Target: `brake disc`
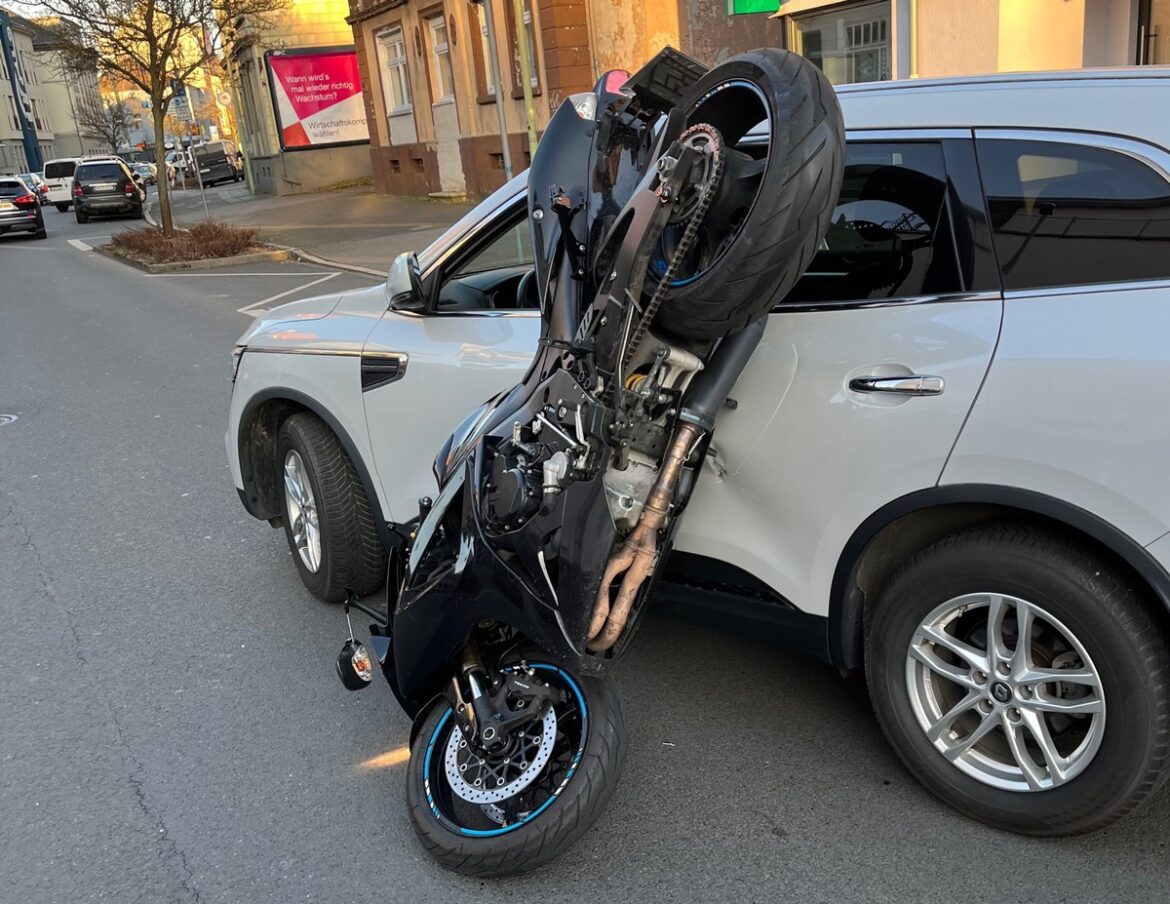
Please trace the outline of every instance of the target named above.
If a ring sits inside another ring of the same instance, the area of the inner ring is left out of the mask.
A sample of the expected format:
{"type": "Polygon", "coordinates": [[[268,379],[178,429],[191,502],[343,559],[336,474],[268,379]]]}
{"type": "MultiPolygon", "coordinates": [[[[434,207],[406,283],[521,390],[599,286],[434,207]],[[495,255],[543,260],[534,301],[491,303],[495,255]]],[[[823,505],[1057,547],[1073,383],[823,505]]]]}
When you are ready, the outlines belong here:
{"type": "Polygon", "coordinates": [[[454,728],[447,742],[444,759],[446,777],[453,792],[459,797],[471,803],[481,805],[498,803],[518,794],[532,784],[550,760],[557,734],[557,719],[553,706],[548,706],[540,720],[528,724],[516,734],[516,743],[508,756],[492,758],[481,756],[467,742],[458,727],[454,728]]]}

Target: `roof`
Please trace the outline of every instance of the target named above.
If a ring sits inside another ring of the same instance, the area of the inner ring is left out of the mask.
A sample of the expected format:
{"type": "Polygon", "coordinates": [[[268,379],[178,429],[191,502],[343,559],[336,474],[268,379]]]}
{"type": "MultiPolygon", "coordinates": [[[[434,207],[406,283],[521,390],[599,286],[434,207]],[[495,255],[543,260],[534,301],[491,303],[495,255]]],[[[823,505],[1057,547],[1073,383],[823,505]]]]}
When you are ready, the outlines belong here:
{"type": "Polygon", "coordinates": [[[1071,70],[1061,70],[999,73],[875,82],[850,83],[836,86],[835,90],[841,95],[893,91],[917,91],[944,88],[973,88],[981,86],[1001,86],[1007,84],[1019,86],[1092,81],[1097,82],[1116,80],[1130,81],[1156,79],[1170,79],[1170,65],[1138,66],[1118,68],[1086,68],[1071,70]]]}

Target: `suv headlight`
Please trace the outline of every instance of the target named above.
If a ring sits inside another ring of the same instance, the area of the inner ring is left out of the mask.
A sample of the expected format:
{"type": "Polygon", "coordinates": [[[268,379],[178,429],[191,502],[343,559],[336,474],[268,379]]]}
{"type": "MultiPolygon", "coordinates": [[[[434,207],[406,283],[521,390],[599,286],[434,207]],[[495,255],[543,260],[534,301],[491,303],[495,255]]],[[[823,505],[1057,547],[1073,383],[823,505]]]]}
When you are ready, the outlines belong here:
{"type": "Polygon", "coordinates": [[[234,384],[236,380],[242,359],[242,355],[246,350],[246,346],[238,345],[232,348],[231,382],[234,384]]]}

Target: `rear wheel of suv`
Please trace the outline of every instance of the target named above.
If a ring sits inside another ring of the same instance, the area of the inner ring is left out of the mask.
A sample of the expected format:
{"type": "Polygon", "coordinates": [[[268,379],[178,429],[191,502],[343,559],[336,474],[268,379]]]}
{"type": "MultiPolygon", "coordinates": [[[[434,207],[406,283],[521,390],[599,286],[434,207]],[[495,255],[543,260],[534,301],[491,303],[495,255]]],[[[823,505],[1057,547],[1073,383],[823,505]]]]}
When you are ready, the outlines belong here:
{"type": "Polygon", "coordinates": [[[75,209],[75,216],[77,224],[83,224],[87,223],[89,218],[87,214],[78,209],[75,209]]]}
{"type": "Polygon", "coordinates": [[[69,203],[63,203],[59,202],[54,204],[58,211],[64,213],[69,209],[70,205],[69,203]]]}
{"type": "Polygon", "coordinates": [[[912,559],[884,590],[871,617],[866,639],[866,670],[872,701],[883,730],[906,765],[933,792],[963,813],[1001,829],[1041,836],[1069,835],[1101,828],[1131,811],[1163,782],[1170,759],[1170,653],[1163,630],[1127,576],[1100,557],[1058,535],[1029,526],[999,525],[968,530],[941,540],[912,559]]]}
{"type": "Polygon", "coordinates": [[[285,420],[278,433],[276,447],[277,492],[283,501],[285,535],[302,581],[313,595],[326,602],[344,601],[347,589],[364,596],[378,589],[385,578],[386,557],[363,485],[351,460],[332,431],[315,414],[299,413],[285,420]]]}

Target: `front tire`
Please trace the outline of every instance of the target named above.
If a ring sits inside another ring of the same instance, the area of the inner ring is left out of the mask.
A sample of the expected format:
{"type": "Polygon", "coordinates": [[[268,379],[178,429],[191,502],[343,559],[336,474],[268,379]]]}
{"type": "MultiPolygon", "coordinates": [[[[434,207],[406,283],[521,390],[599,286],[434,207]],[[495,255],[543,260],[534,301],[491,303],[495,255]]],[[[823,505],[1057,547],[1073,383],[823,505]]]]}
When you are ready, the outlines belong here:
{"type": "Polygon", "coordinates": [[[905,764],[931,791],[964,814],[1001,829],[1038,836],[1068,835],[1100,829],[1132,811],[1164,781],[1170,761],[1170,654],[1164,633],[1129,580],[1106,561],[1062,537],[1030,526],[997,525],[968,530],[937,542],[910,561],[883,592],[872,615],[866,639],[866,668],[872,702],[883,730],[905,764]]]}
{"type": "Polygon", "coordinates": [[[283,502],[285,536],[302,581],[311,594],[326,602],[344,601],[347,589],[363,596],[378,590],[385,578],[386,554],[377,533],[369,502],[357,471],[335,435],[318,417],[305,411],[285,419],[277,435],[275,469],[278,493],[283,502]]]}
{"type": "Polygon", "coordinates": [[[624,715],[619,698],[605,680],[573,677],[569,672],[553,663],[530,661],[535,676],[567,689],[564,709],[554,708],[557,743],[540,773],[517,795],[532,794],[527,812],[514,803],[511,824],[504,810],[510,801],[476,806],[456,796],[444,765],[456,729],[450,705],[442,701],[427,715],[412,747],[407,776],[407,804],[416,833],[430,856],[447,869],[470,876],[499,876],[529,871],[553,859],[579,840],[600,815],[615,789],[625,753],[624,715]]]}

